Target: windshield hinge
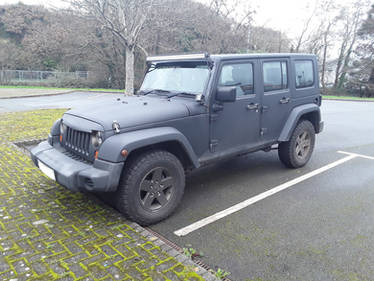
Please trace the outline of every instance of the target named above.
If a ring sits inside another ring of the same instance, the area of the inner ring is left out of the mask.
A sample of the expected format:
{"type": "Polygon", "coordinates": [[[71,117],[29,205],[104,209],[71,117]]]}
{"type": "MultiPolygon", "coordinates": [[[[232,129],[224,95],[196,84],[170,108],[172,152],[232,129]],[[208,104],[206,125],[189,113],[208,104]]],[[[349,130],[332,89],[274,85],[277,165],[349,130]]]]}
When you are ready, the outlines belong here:
{"type": "Polygon", "coordinates": [[[215,152],[215,149],[219,142],[217,139],[212,139],[210,143],[210,150],[211,152],[215,152]]]}

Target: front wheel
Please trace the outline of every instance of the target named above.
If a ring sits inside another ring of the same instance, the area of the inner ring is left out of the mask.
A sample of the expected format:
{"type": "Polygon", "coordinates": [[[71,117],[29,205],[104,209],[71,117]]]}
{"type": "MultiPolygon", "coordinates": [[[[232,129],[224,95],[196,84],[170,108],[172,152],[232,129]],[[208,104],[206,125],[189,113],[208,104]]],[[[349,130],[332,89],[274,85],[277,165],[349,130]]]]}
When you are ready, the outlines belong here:
{"type": "Polygon", "coordinates": [[[123,172],[117,191],[116,204],[117,209],[130,219],[142,225],[148,225],[153,224],[166,218],[174,211],[180,202],[184,192],[185,180],[184,168],[177,157],[166,151],[148,151],[130,160],[123,172]]]}
{"type": "Polygon", "coordinates": [[[302,120],[296,127],[293,132],[289,141],[280,143],[278,149],[278,154],[281,161],[284,165],[290,168],[298,168],[304,166],[309,160],[312,154],[314,148],[315,140],[315,131],[314,127],[310,121],[306,120],[302,120]]]}

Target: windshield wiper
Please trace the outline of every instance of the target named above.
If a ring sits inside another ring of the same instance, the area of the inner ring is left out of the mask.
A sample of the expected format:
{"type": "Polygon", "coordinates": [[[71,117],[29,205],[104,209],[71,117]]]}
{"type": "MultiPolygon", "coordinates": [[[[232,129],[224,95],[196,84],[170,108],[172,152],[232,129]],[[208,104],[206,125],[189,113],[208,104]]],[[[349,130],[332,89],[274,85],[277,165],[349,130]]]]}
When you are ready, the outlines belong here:
{"type": "Polygon", "coordinates": [[[184,95],[191,96],[195,97],[196,95],[192,93],[186,92],[174,92],[176,93],[172,93],[167,96],[167,98],[176,97],[174,96],[184,95]]]}
{"type": "Polygon", "coordinates": [[[170,91],[161,89],[150,89],[152,90],[144,91],[140,91],[138,92],[144,96],[152,93],[166,93],[166,94],[170,93],[170,91]]]}

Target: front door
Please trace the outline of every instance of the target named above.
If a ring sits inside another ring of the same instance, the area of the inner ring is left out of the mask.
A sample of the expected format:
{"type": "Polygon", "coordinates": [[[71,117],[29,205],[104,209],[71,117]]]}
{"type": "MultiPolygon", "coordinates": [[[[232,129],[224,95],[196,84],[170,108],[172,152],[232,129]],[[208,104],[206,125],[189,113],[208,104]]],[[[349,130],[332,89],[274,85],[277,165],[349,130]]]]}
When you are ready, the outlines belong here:
{"type": "Polygon", "coordinates": [[[260,127],[260,118],[261,110],[259,94],[254,81],[258,81],[257,72],[258,64],[258,60],[252,60],[242,61],[226,61],[221,64],[219,74],[216,80],[216,87],[223,86],[236,86],[237,94],[236,102],[226,102],[221,104],[215,100],[212,108],[211,121],[211,141],[210,148],[211,152],[216,153],[224,152],[224,154],[247,148],[258,146],[260,127]]]}
{"type": "Polygon", "coordinates": [[[268,142],[276,141],[277,140],[289,114],[290,106],[290,100],[291,96],[289,84],[289,58],[280,59],[262,60],[261,67],[263,86],[261,90],[263,97],[262,102],[263,102],[260,134],[263,141],[268,142]]]}

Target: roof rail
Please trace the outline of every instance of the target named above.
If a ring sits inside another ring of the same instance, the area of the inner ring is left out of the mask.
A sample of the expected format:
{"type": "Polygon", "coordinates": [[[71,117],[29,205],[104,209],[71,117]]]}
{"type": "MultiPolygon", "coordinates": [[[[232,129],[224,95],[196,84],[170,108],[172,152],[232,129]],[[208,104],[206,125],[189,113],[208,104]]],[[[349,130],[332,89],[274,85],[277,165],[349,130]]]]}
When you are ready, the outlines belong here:
{"type": "Polygon", "coordinates": [[[147,57],[147,62],[158,61],[179,60],[183,60],[188,59],[186,60],[192,59],[190,60],[197,59],[207,59],[210,57],[209,53],[202,53],[200,54],[195,54],[177,55],[173,55],[159,56],[155,56],[147,57]]]}

